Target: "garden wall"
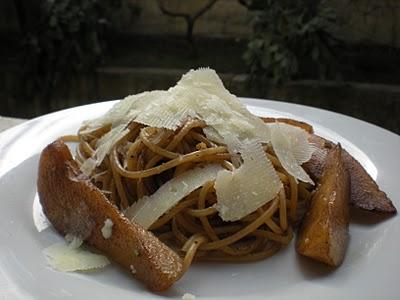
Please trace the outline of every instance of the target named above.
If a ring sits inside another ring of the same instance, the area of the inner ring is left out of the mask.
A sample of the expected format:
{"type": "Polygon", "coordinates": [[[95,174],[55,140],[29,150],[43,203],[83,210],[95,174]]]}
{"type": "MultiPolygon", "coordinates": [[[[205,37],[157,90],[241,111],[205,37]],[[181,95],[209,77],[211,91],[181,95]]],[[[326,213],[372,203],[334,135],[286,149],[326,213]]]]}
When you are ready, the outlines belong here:
{"type": "MultiPolygon", "coordinates": [[[[335,34],[350,42],[373,43],[389,46],[400,47],[400,0],[331,0],[327,3],[338,12],[339,27],[335,34]]],[[[240,38],[247,37],[251,32],[249,24],[249,12],[236,0],[219,0],[214,7],[199,19],[195,26],[195,34],[202,35],[240,38]]],[[[185,34],[186,24],[182,18],[175,18],[163,15],[157,4],[157,0],[127,0],[141,7],[141,16],[131,24],[121,27],[122,32],[130,34],[159,35],[181,35],[185,34]]],[[[14,5],[14,0],[0,0],[0,33],[7,34],[18,32],[18,21],[14,5]]],[[[208,0],[163,0],[166,7],[173,11],[180,12],[192,12],[196,11],[205,4],[208,0]]]]}
{"type": "MultiPolygon", "coordinates": [[[[327,3],[337,11],[339,27],[335,34],[350,42],[360,43],[375,43],[388,46],[400,47],[400,1],[396,0],[331,0],[327,3]]],[[[207,35],[231,37],[247,37],[251,32],[248,22],[249,18],[249,12],[235,0],[219,0],[214,7],[198,20],[195,29],[195,33],[202,35],[207,35]]],[[[142,0],[129,0],[133,3],[138,4],[142,7],[142,14],[134,25],[126,31],[142,34],[162,34],[183,35],[185,31],[185,23],[183,19],[170,17],[163,15],[158,8],[156,0],[140,1],[142,0]]],[[[206,0],[194,0],[188,1],[172,0],[163,1],[168,9],[178,12],[193,12],[206,3],[206,0]]]]}

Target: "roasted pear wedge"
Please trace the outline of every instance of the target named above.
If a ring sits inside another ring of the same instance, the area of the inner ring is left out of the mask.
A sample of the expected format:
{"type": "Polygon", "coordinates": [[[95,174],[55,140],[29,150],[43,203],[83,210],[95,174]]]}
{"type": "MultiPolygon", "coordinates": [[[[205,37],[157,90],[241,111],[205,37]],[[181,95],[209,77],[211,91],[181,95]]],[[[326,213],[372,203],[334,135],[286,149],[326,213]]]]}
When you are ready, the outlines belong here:
{"type": "MultiPolygon", "coordinates": [[[[346,150],[342,149],[342,156],[346,169],[349,171],[351,184],[351,189],[350,204],[355,207],[375,213],[394,214],[398,212],[392,202],[384,192],[380,190],[378,185],[356,159],[349,154],[346,150]]],[[[322,176],[325,166],[328,152],[336,145],[334,143],[319,136],[313,133],[313,128],[311,125],[304,122],[285,118],[277,118],[263,117],[262,119],[265,123],[280,122],[299,127],[307,131],[310,135],[309,141],[314,145],[316,149],[310,160],[303,164],[304,169],[311,177],[314,181],[319,182],[322,176]]]]}
{"type": "Polygon", "coordinates": [[[111,259],[129,270],[136,269],[134,276],[155,292],[165,290],[181,277],[183,270],[182,259],[172,250],[151,233],[137,224],[132,223],[119,212],[107,199],[98,188],[93,185],[88,178],[81,173],[68,148],[62,141],[55,141],[43,150],[40,158],[38,180],[37,184],[40,200],[44,213],[56,229],[61,235],[72,234],[81,238],[88,244],[94,247],[111,259]],[[106,219],[110,219],[113,224],[111,236],[107,239],[103,236],[101,231],[106,219]]]}
{"type": "MultiPolygon", "coordinates": [[[[381,191],[378,185],[356,159],[349,154],[346,150],[342,149],[342,157],[345,167],[349,172],[351,184],[351,189],[350,204],[354,207],[377,213],[395,214],[397,211],[391,200],[388,197],[385,192],[381,191]]],[[[302,165],[306,171],[315,181],[320,182],[326,162],[329,150],[333,148],[335,144],[323,138],[313,134],[310,137],[310,141],[316,148],[316,149],[310,160],[302,165]]]]}
{"type": "Polygon", "coordinates": [[[350,182],[350,178],[342,159],[342,150],[340,144],[332,149],[327,157],[325,169],[316,191],[311,200],[310,208],[305,217],[299,232],[296,248],[298,253],[331,266],[336,267],[342,263],[347,246],[348,240],[349,210],[350,182]]]}
{"type": "Polygon", "coordinates": [[[346,168],[349,172],[351,181],[351,191],[350,204],[358,208],[369,211],[379,213],[393,214],[397,213],[397,210],[390,199],[388,197],[385,192],[381,191],[377,184],[355,158],[350,155],[346,150],[343,150],[342,157],[346,168]]]}

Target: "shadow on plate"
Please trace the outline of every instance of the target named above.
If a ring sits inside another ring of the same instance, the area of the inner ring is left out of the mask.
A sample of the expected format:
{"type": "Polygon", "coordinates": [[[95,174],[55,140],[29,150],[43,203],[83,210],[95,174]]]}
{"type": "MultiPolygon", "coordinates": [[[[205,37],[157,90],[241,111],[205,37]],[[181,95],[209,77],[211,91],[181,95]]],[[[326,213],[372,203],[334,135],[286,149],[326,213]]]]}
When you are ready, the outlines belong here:
{"type": "Polygon", "coordinates": [[[350,221],[351,223],[365,226],[374,226],[379,223],[384,222],[397,215],[385,214],[380,214],[360,209],[354,208],[356,207],[351,207],[350,210],[350,221]]]}
{"type": "Polygon", "coordinates": [[[329,276],[334,273],[337,269],[337,268],[330,267],[324,264],[311,259],[312,258],[305,257],[298,254],[296,256],[296,262],[299,268],[303,274],[305,278],[310,279],[314,279],[329,276]]]}

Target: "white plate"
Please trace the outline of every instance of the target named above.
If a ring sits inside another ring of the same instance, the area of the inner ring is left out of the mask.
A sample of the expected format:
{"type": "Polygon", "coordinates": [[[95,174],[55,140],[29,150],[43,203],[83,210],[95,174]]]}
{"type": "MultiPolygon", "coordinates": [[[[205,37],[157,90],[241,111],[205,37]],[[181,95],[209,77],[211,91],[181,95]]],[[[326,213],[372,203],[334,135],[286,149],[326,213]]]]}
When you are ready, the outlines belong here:
{"type": "MultiPolygon", "coordinates": [[[[82,120],[92,118],[103,113],[112,105],[111,101],[61,111],[32,120],[0,134],[0,299],[97,299],[180,299],[184,293],[189,292],[196,295],[198,299],[347,299],[396,299],[400,293],[400,286],[398,282],[400,274],[400,220],[398,216],[386,219],[374,218],[368,221],[361,215],[352,221],[350,228],[351,240],[343,265],[334,272],[296,255],[292,243],[285,249],[273,257],[261,262],[246,264],[199,264],[192,266],[189,272],[165,294],[152,294],[117,266],[110,266],[101,272],[83,273],[62,273],[54,271],[46,265],[42,250],[60,238],[51,227],[38,232],[42,227],[40,209],[35,200],[38,157],[42,148],[58,136],[76,132],[82,120]]],[[[400,209],[399,173],[400,169],[400,136],[375,126],[343,115],[309,107],[265,100],[243,99],[253,113],[260,115],[285,116],[304,120],[312,124],[318,134],[339,142],[360,161],[400,209]]]]}

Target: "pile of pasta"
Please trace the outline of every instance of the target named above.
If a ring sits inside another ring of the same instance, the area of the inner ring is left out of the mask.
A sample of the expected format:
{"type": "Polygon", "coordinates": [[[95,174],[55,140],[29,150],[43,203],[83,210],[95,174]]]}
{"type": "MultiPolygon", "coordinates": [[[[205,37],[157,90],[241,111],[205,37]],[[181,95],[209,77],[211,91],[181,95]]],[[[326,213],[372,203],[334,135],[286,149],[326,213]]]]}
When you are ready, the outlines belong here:
{"type": "MultiPolygon", "coordinates": [[[[307,206],[313,186],[307,183],[299,182],[283,168],[271,147],[265,144],[263,150],[272,163],[283,184],[282,188],[274,199],[238,221],[226,222],[221,219],[215,207],[217,200],[213,181],[208,182],[188,195],[148,228],[161,240],[183,255],[185,268],[189,267],[193,260],[244,262],[264,259],[272,255],[292,240],[293,234],[293,227],[307,206]]],[[[110,153],[91,175],[91,181],[123,212],[143,197],[151,195],[167,182],[189,170],[215,163],[230,171],[234,169],[231,155],[225,145],[218,145],[207,138],[202,130],[207,126],[202,120],[190,119],[175,131],[133,123],[129,124],[129,131],[115,143],[110,153]]],[[[93,131],[88,131],[83,126],[76,137],[79,142],[75,159],[81,164],[94,154],[98,140],[110,131],[110,126],[104,126],[93,131]]]]}

